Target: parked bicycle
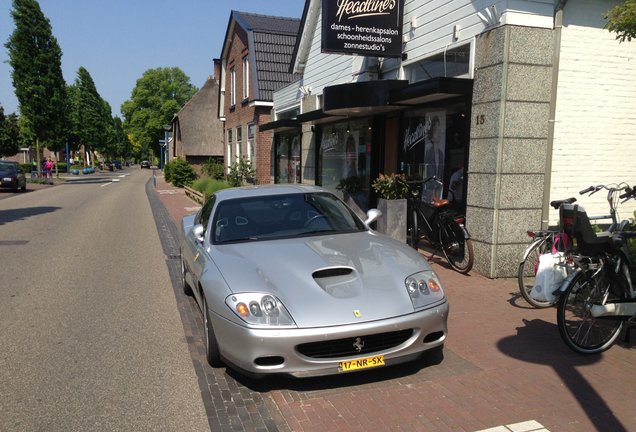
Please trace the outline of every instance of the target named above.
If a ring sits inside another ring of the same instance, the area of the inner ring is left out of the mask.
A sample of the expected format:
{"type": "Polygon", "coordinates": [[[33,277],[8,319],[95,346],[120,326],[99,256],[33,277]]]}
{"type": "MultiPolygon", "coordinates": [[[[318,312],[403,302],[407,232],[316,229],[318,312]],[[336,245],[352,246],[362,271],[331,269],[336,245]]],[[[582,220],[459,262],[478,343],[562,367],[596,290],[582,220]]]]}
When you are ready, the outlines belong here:
{"type": "MultiPolygon", "coordinates": [[[[580,354],[595,354],[606,350],[615,342],[625,324],[632,325],[636,323],[636,293],[629,274],[630,261],[627,245],[628,238],[636,238],[636,234],[624,222],[612,232],[595,233],[585,210],[575,204],[564,204],[560,210],[560,220],[564,230],[576,241],[576,252],[573,256],[577,266],[560,287],[557,308],[557,322],[560,335],[569,348],[580,354]]],[[[632,199],[636,197],[636,188],[627,188],[620,199],[632,199]]]]}
{"type": "MultiPolygon", "coordinates": [[[[518,268],[518,283],[521,294],[528,303],[536,308],[545,308],[554,305],[558,298],[551,295],[539,298],[532,291],[535,285],[537,272],[539,268],[540,256],[547,254],[561,254],[557,265],[564,267],[564,274],[569,274],[576,265],[570,256],[570,240],[567,234],[560,230],[548,229],[550,230],[530,231],[526,232],[532,240],[523,255],[518,268]]],[[[607,199],[610,211],[608,215],[589,217],[590,220],[612,220],[608,230],[613,231],[619,227],[618,203],[620,194],[629,187],[626,183],[591,186],[580,191],[579,194],[590,196],[602,190],[608,190],[607,199]]],[[[562,200],[551,201],[550,205],[557,211],[562,204],[571,204],[577,201],[575,197],[562,200]]]]}
{"type": "Polygon", "coordinates": [[[465,225],[465,217],[451,207],[447,199],[433,198],[431,202],[422,200],[422,191],[430,181],[437,187],[443,184],[437,177],[433,176],[421,182],[409,182],[411,192],[408,197],[408,207],[407,222],[408,228],[407,239],[409,244],[417,250],[421,241],[424,237],[434,249],[433,254],[440,249],[448,262],[453,268],[461,273],[468,273],[472,268],[474,261],[473,245],[465,225]]]}
{"type": "MultiPolygon", "coordinates": [[[[556,303],[556,299],[541,300],[530,295],[535,284],[537,271],[539,267],[540,257],[545,254],[554,254],[558,252],[566,254],[569,248],[569,238],[566,234],[558,230],[551,230],[530,231],[526,231],[532,241],[525,251],[520,262],[518,270],[518,283],[521,294],[528,303],[536,308],[544,308],[552,306],[556,303]]],[[[556,200],[549,203],[556,211],[564,203],[570,204],[576,202],[576,198],[572,197],[564,200],[556,200]]],[[[564,258],[562,265],[568,265],[568,259],[564,258]]]]}

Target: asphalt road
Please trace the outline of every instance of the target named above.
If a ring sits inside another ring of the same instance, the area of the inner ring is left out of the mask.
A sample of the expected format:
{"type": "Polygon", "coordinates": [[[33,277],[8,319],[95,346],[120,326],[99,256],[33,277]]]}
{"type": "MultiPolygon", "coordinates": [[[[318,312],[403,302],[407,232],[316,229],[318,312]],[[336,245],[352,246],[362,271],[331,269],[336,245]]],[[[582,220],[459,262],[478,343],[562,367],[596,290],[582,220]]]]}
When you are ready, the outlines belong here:
{"type": "Polygon", "coordinates": [[[94,177],[87,182],[70,182],[54,187],[21,194],[0,193],[0,344],[0,431],[117,431],[174,430],[203,431],[209,427],[175,299],[163,252],[144,186],[151,176],[150,170],[131,169],[94,177]]]}

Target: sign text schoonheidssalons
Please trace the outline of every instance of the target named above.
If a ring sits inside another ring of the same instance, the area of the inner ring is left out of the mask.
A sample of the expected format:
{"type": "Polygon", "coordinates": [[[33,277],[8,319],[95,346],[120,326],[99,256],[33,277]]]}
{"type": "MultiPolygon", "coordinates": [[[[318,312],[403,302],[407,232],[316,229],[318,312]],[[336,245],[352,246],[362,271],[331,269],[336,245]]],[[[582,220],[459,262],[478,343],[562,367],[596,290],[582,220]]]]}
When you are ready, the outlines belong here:
{"type": "Polygon", "coordinates": [[[403,0],[322,0],[322,52],[354,54],[359,55],[381,57],[400,57],[402,53],[403,0]]]}

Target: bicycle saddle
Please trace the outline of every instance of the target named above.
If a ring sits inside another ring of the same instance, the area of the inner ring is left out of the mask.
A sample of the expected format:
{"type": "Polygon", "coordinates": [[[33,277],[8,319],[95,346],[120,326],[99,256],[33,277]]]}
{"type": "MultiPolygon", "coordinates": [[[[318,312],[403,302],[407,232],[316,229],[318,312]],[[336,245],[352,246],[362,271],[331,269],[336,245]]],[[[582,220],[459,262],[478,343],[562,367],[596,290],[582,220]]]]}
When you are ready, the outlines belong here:
{"type": "Polygon", "coordinates": [[[449,200],[447,199],[443,199],[435,197],[433,197],[432,200],[432,205],[435,207],[441,207],[448,204],[449,202],[449,200]]]}

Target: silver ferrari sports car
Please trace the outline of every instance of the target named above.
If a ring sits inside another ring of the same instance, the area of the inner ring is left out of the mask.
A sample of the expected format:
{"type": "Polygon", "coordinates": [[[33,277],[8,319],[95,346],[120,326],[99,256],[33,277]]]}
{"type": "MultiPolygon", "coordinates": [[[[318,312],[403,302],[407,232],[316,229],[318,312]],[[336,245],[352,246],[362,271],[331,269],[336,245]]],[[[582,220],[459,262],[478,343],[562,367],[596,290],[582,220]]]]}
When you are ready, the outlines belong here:
{"type": "Polygon", "coordinates": [[[439,279],[423,257],[405,244],[376,232],[368,226],[382,214],[376,209],[369,210],[366,221],[362,221],[335,195],[319,187],[300,185],[266,185],[222,190],[212,195],[197,214],[182,218],[180,234],[182,271],[185,292],[195,297],[203,316],[207,360],[213,366],[226,365],[246,375],[287,374],[298,377],[343,373],[387,366],[417,359],[425,351],[443,346],[447,333],[448,303],[439,279]]]}

